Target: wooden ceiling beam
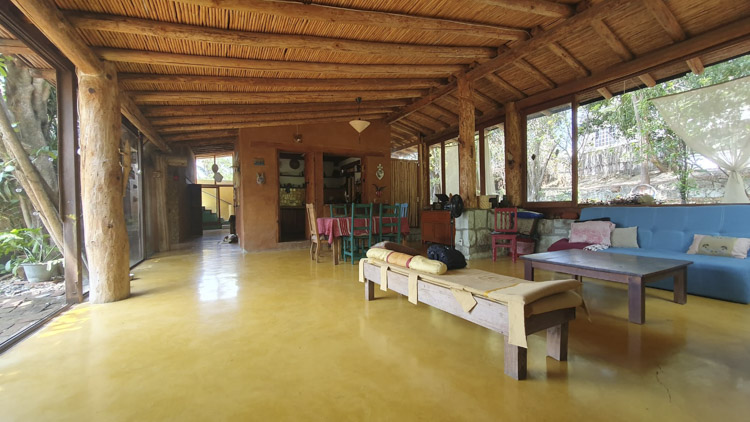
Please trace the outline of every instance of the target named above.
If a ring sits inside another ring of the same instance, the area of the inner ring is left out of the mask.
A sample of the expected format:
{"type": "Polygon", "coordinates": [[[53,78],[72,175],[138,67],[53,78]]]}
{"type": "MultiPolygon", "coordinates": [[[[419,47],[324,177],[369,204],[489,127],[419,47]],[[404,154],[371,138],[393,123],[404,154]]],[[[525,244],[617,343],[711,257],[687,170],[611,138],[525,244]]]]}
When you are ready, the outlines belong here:
{"type": "Polygon", "coordinates": [[[20,40],[8,39],[0,39],[0,53],[4,54],[35,55],[37,54],[20,40]]]}
{"type": "Polygon", "coordinates": [[[550,1],[536,0],[476,0],[478,3],[505,8],[511,10],[532,14],[554,18],[563,18],[571,16],[575,10],[570,6],[563,4],[550,1]]]}
{"type": "Polygon", "coordinates": [[[392,132],[397,132],[407,139],[415,139],[419,137],[419,133],[412,130],[396,123],[391,125],[390,125],[392,132]]]}
{"type": "Polygon", "coordinates": [[[449,127],[450,125],[440,120],[426,114],[420,111],[418,111],[414,113],[414,117],[418,117],[426,121],[435,126],[437,126],[443,129],[449,127]]]}
{"type": "Polygon", "coordinates": [[[559,86],[556,88],[518,101],[517,106],[521,108],[526,108],[569,96],[590,89],[608,85],[651,72],[662,67],[675,64],[711,51],[750,41],[750,17],[746,17],[720,26],[715,29],[657,50],[652,51],[627,62],[617,64],[607,69],[597,72],[586,78],[581,78],[559,86]]]}
{"type": "MultiPolygon", "coordinates": [[[[670,9],[662,0],[650,0],[643,3],[660,25],[676,43],[686,39],[687,35],[670,9]]],[[[699,75],[703,73],[705,69],[701,60],[697,56],[686,60],[687,67],[695,74],[699,75]]]]}
{"type": "Polygon", "coordinates": [[[412,120],[406,119],[400,119],[399,123],[418,132],[422,134],[432,134],[437,132],[431,128],[422,125],[412,120]]]}
{"type": "Polygon", "coordinates": [[[491,110],[495,109],[501,106],[501,104],[492,98],[479,91],[475,89],[472,93],[473,102],[475,106],[481,110],[484,115],[491,110]]]}
{"type": "Polygon", "coordinates": [[[656,85],[656,81],[650,73],[645,73],[638,76],[638,78],[648,87],[653,87],[656,85]]]}
{"type": "MultiPolygon", "coordinates": [[[[358,112],[355,108],[350,110],[334,110],[330,111],[278,113],[233,114],[221,115],[210,114],[198,116],[182,116],[153,118],[152,123],[156,126],[209,124],[232,123],[259,121],[291,119],[311,118],[342,117],[357,118],[358,112]]],[[[367,114],[386,114],[392,110],[388,108],[372,109],[363,110],[367,114]]]]}
{"type": "MultiPolygon", "coordinates": [[[[281,126],[311,124],[348,121],[351,120],[351,116],[339,117],[315,118],[287,119],[274,119],[269,115],[270,120],[234,123],[205,124],[201,125],[183,125],[162,127],[159,129],[161,134],[172,134],[199,131],[206,131],[224,129],[235,129],[255,127],[281,126]]],[[[378,120],[385,116],[385,113],[377,114],[364,114],[360,116],[363,120],[378,120]]]]}
{"type": "Polygon", "coordinates": [[[592,26],[597,33],[605,42],[614,53],[623,61],[633,60],[634,56],[630,50],[602,19],[596,19],[591,22],[592,26]]]}
{"type": "Polygon", "coordinates": [[[143,108],[147,116],[182,116],[216,114],[245,114],[291,112],[338,110],[356,110],[360,108],[364,110],[375,108],[389,108],[400,107],[408,104],[408,100],[375,100],[369,101],[363,100],[360,106],[354,100],[345,102],[318,103],[248,104],[225,104],[191,105],[148,106],[143,108]]]}
{"type": "Polygon", "coordinates": [[[215,138],[237,137],[238,133],[238,129],[227,129],[225,130],[221,130],[207,131],[203,130],[190,133],[163,136],[163,139],[168,142],[187,141],[202,140],[217,139],[215,138]]]}
{"type": "MultiPolygon", "coordinates": [[[[464,77],[471,81],[477,80],[485,77],[491,73],[499,71],[512,64],[517,60],[541,48],[545,47],[551,42],[556,41],[578,28],[589,25],[594,20],[615,12],[620,8],[629,6],[632,0],[604,0],[589,7],[556,25],[549,30],[541,33],[527,40],[515,43],[513,48],[500,52],[496,57],[480,64],[462,74],[457,75],[457,77],[464,77]]],[[[435,90],[432,96],[425,97],[410,104],[387,118],[388,122],[397,121],[457,89],[455,82],[451,82],[435,90]]]]}
{"type": "Polygon", "coordinates": [[[608,100],[614,97],[611,91],[606,87],[600,87],[602,88],[598,88],[597,90],[602,97],[608,100]]]}
{"type": "Polygon", "coordinates": [[[198,42],[216,43],[257,48],[297,49],[304,50],[319,50],[343,53],[400,57],[419,59],[465,59],[470,60],[494,57],[496,50],[488,47],[476,47],[425,45],[363,41],[305,35],[277,34],[258,32],[249,32],[165,22],[111,15],[75,12],[70,12],[65,15],[76,28],[82,29],[141,35],[198,42]]]}
{"type": "Polygon", "coordinates": [[[551,42],[548,46],[549,50],[559,58],[565,62],[570,68],[574,70],[579,77],[585,77],[590,75],[590,70],[587,68],[577,59],[568,51],[557,42],[551,42]]]}
{"type": "Polygon", "coordinates": [[[458,114],[434,102],[430,104],[427,106],[433,108],[448,120],[452,121],[456,121],[458,118],[458,114]]]}
{"type": "Polygon", "coordinates": [[[173,91],[135,91],[129,92],[137,103],[170,102],[184,103],[191,102],[210,102],[217,103],[236,102],[248,104],[260,104],[275,103],[282,99],[294,102],[328,102],[345,100],[349,98],[354,99],[358,97],[374,100],[381,99],[392,99],[415,98],[422,96],[423,92],[419,90],[394,90],[392,91],[310,91],[288,92],[258,92],[254,93],[234,92],[173,91]]]}
{"type": "Polygon", "coordinates": [[[120,105],[122,114],[141,132],[160,149],[164,151],[168,151],[169,147],[161,137],[154,127],[142,113],[139,108],[133,100],[131,96],[124,92],[120,92],[120,105]]]}
{"type": "Polygon", "coordinates": [[[520,58],[513,63],[517,68],[526,73],[530,76],[549,89],[553,88],[556,86],[555,82],[550,79],[545,75],[538,69],[529,63],[524,59],[520,58]]]}
{"type": "Polygon", "coordinates": [[[353,64],[306,62],[298,62],[279,60],[264,60],[166,53],[147,51],[110,48],[95,48],[96,53],[104,59],[116,62],[149,64],[150,65],[181,66],[207,68],[214,68],[278,72],[301,73],[322,73],[332,76],[344,77],[362,75],[379,75],[387,77],[396,73],[408,75],[415,77],[443,77],[463,69],[462,65],[418,65],[410,64],[406,65],[384,64],[353,64]]]}
{"type": "Polygon", "coordinates": [[[516,99],[520,99],[528,97],[527,95],[494,73],[488,73],[485,77],[489,82],[512,94],[516,99]]]}
{"type": "Polygon", "coordinates": [[[522,40],[527,38],[527,32],[522,29],[437,18],[417,16],[405,14],[366,10],[279,0],[257,0],[253,1],[239,0],[182,0],[187,3],[207,7],[212,7],[277,16],[312,21],[321,21],[327,24],[338,24],[382,27],[418,31],[433,31],[441,33],[451,33],[456,35],[505,40],[522,40]]]}
{"type": "Polygon", "coordinates": [[[221,144],[234,144],[238,138],[235,136],[229,136],[231,137],[226,137],[210,139],[199,140],[193,141],[187,141],[187,145],[191,147],[202,146],[207,146],[221,144]]]}
{"type": "MultiPolygon", "coordinates": [[[[312,89],[327,90],[331,89],[342,90],[384,90],[407,89],[428,89],[441,84],[441,79],[433,78],[343,78],[321,79],[293,78],[252,78],[217,76],[185,75],[161,75],[142,73],[123,73],[118,75],[118,79],[121,85],[126,86],[133,83],[138,84],[170,84],[209,85],[230,88],[253,88],[265,91],[273,89],[312,89]]],[[[216,88],[211,91],[218,91],[216,88]]]]}

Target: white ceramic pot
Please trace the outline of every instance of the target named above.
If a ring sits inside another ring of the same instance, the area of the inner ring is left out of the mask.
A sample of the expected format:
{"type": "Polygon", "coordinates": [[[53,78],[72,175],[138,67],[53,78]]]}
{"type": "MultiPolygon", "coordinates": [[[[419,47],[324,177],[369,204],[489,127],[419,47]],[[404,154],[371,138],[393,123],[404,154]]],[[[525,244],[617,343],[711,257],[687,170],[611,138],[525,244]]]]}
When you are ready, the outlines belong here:
{"type": "Polygon", "coordinates": [[[31,282],[35,282],[50,281],[55,271],[55,266],[51,266],[48,270],[47,263],[26,263],[20,265],[23,267],[24,271],[27,281],[31,282]]]}

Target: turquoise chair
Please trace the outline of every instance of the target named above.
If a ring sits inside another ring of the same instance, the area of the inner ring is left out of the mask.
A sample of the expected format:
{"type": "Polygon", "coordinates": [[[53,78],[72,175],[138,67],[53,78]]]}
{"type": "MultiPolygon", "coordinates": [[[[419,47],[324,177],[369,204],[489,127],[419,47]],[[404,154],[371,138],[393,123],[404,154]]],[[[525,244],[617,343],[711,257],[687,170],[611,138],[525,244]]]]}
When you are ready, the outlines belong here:
{"type": "Polygon", "coordinates": [[[329,206],[331,219],[332,218],[339,217],[348,217],[347,206],[346,204],[330,204],[329,206]]]}
{"type": "Polygon", "coordinates": [[[342,250],[344,262],[350,256],[352,265],[357,261],[366,256],[366,251],[372,246],[372,214],[373,208],[372,204],[352,204],[350,223],[351,230],[350,235],[342,238],[342,250]]]}
{"type": "Polygon", "coordinates": [[[390,205],[380,204],[379,221],[379,241],[388,240],[398,243],[401,243],[401,204],[390,205]],[[390,218],[390,222],[386,222],[385,218],[390,218]],[[389,231],[389,233],[384,233],[384,231],[389,231]]]}

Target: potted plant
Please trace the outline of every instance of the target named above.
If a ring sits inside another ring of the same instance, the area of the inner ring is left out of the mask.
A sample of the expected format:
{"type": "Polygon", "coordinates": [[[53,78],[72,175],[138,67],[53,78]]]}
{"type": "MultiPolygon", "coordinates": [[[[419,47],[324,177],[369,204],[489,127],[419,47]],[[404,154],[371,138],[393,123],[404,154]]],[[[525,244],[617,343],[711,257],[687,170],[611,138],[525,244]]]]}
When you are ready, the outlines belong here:
{"type": "Polygon", "coordinates": [[[49,236],[43,233],[41,227],[31,229],[14,229],[9,232],[0,233],[0,255],[4,256],[7,260],[4,267],[5,272],[11,272],[16,276],[19,267],[23,268],[27,280],[31,282],[49,281],[54,274],[57,266],[62,261],[62,257],[57,247],[48,240],[49,236]]]}

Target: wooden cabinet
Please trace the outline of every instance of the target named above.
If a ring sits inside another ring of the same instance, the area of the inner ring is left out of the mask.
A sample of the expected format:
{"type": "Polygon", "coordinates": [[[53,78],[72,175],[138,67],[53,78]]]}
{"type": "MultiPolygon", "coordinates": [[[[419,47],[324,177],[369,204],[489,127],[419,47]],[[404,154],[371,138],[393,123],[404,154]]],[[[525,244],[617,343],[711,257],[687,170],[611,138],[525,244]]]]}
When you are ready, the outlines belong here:
{"type": "Polygon", "coordinates": [[[448,245],[453,245],[454,229],[451,224],[450,211],[438,210],[423,210],[421,213],[421,229],[422,243],[429,242],[438,243],[448,245]]]}

